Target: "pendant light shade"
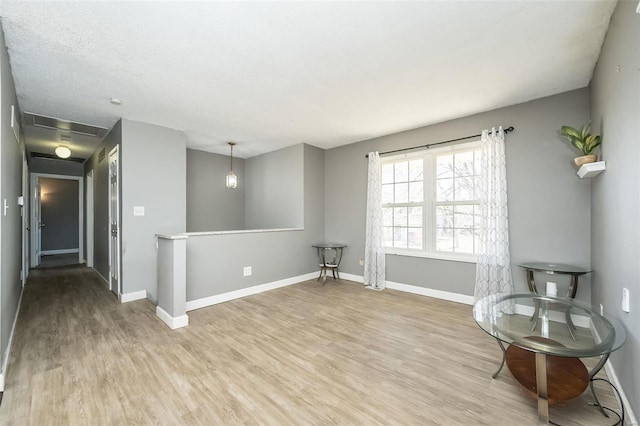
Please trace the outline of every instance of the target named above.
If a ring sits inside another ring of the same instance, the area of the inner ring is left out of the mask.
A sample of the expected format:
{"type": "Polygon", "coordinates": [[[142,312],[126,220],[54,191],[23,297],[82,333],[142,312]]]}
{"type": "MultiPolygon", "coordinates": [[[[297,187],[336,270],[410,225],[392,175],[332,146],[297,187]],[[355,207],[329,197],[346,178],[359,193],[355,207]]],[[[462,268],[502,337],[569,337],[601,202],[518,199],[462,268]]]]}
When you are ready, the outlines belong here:
{"type": "Polygon", "coordinates": [[[71,154],[71,150],[68,147],[60,145],[62,146],[58,146],[55,150],[55,154],[60,158],[64,159],[69,158],[71,154]]]}
{"type": "Polygon", "coordinates": [[[236,144],[233,142],[227,142],[230,146],[231,151],[230,160],[230,172],[227,174],[226,179],[226,187],[230,189],[236,189],[238,184],[238,180],[237,176],[233,173],[233,146],[236,144]]]}

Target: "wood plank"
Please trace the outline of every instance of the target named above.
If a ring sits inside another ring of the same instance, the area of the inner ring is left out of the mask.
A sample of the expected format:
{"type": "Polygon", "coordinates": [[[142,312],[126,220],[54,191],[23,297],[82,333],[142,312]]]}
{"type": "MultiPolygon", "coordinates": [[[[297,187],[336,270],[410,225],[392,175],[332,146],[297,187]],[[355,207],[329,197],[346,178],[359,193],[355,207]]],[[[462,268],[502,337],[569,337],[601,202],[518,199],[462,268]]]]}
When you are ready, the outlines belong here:
{"type": "MultiPolygon", "coordinates": [[[[534,424],[537,418],[536,406],[506,371],[493,381],[491,377],[503,355],[493,339],[478,328],[473,320],[470,306],[394,291],[372,292],[352,282],[328,280],[324,286],[314,280],[190,312],[190,326],[172,332],[154,314],[155,306],[146,300],[120,304],[93,271],[81,266],[33,270],[26,287],[17,326],[0,413],[0,425],[51,424],[262,424],[285,425],[314,424],[358,424],[491,425],[534,424]]],[[[592,426],[608,423],[595,408],[585,405],[592,400],[587,392],[564,407],[551,410],[552,421],[563,424],[592,426]]],[[[603,404],[618,408],[612,392],[601,383],[597,384],[603,404]]],[[[584,361],[589,366],[596,364],[594,359],[584,361]]]]}

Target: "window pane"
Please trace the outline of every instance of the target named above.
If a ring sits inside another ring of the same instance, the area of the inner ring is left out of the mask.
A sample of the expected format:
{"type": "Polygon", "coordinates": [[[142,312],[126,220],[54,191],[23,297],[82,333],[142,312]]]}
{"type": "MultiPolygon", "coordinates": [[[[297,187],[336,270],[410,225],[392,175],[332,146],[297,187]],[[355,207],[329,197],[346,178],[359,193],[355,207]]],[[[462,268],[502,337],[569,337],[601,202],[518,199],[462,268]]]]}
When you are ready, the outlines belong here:
{"type": "Polygon", "coordinates": [[[474,150],[474,174],[479,175],[481,174],[481,152],[480,150],[476,150],[475,152],[474,150]]]}
{"type": "Polygon", "coordinates": [[[474,179],[474,200],[480,200],[480,196],[481,192],[480,193],[481,187],[480,189],[481,180],[480,176],[476,176],[472,179],[474,179]]]}
{"type": "Polygon", "coordinates": [[[474,234],[474,253],[479,253],[480,251],[480,247],[479,230],[477,229],[475,229],[474,234]]]}
{"type": "Polygon", "coordinates": [[[424,179],[423,176],[423,160],[421,159],[419,160],[415,160],[410,162],[409,165],[409,180],[412,181],[421,181],[424,179]]]}
{"type": "Polygon", "coordinates": [[[394,220],[393,222],[394,226],[402,226],[406,227],[408,223],[407,220],[407,207],[395,207],[394,210],[394,220]]]}
{"type": "Polygon", "coordinates": [[[453,178],[453,155],[443,155],[436,158],[437,165],[436,176],[437,179],[444,178],[453,178]]]}
{"type": "Polygon", "coordinates": [[[395,182],[407,182],[408,180],[408,162],[403,162],[399,163],[394,163],[395,169],[395,182]]]}
{"type": "Polygon", "coordinates": [[[473,253],[474,243],[474,234],[473,229],[454,229],[455,247],[455,252],[462,253],[473,253]]]}
{"type": "Polygon", "coordinates": [[[465,176],[461,177],[455,178],[455,201],[468,201],[473,200],[474,180],[473,176],[465,176]]]}
{"type": "Polygon", "coordinates": [[[474,205],[460,205],[454,207],[454,228],[473,228],[474,224],[474,205]]]}
{"type": "Polygon", "coordinates": [[[392,184],[383,184],[382,187],[382,203],[384,204],[393,203],[393,189],[394,185],[392,184]]]}
{"type": "Polygon", "coordinates": [[[411,226],[418,227],[422,227],[423,223],[422,216],[422,207],[409,207],[408,212],[408,225],[411,226]]]}
{"type": "Polygon", "coordinates": [[[422,202],[424,197],[423,190],[423,182],[419,181],[421,182],[413,182],[409,183],[409,201],[412,202],[422,202]]]}
{"type": "Polygon", "coordinates": [[[454,221],[453,208],[452,206],[436,206],[436,226],[439,228],[453,228],[454,221]]]}
{"type": "Polygon", "coordinates": [[[407,248],[407,228],[405,228],[395,227],[394,229],[393,227],[394,233],[394,246],[396,247],[403,248],[407,248]]]}
{"type": "Polygon", "coordinates": [[[383,230],[383,236],[384,246],[389,247],[393,247],[393,228],[391,227],[384,227],[383,230]]]}
{"type": "Polygon", "coordinates": [[[397,203],[407,203],[409,198],[408,189],[408,183],[396,183],[394,186],[395,195],[394,198],[394,202],[397,203]]]}
{"type": "Polygon", "coordinates": [[[472,151],[456,154],[455,155],[455,176],[468,176],[474,174],[474,156],[472,151]]]}
{"type": "Polygon", "coordinates": [[[386,207],[382,209],[383,215],[383,226],[393,226],[393,208],[386,207]]]}
{"type": "Polygon", "coordinates": [[[453,179],[437,179],[436,197],[437,201],[454,201],[453,186],[453,179]]]}
{"type": "Polygon", "coordinates": [[[436,250],[439,251],[453,252],[453,230],[449,228],[436,228],[436,250]]]}
{"type": "Polygon", "coordinates": [[[394,173],[394,171],[393,164],[383,164],[382,167],[382,182],[383,184],[388,183],[393,183],[394,173]]]}
{"type": "Polygon", "coordinates": [[[479,205],[475,205],[474,208],[474,228],[479,229],[481,225],[481,208],[479,205]]]}
{"type": "Polygon", "coordinates": [[[422,249],[422,228],[408,228],[408,248],[417,249],[422,249]]]}

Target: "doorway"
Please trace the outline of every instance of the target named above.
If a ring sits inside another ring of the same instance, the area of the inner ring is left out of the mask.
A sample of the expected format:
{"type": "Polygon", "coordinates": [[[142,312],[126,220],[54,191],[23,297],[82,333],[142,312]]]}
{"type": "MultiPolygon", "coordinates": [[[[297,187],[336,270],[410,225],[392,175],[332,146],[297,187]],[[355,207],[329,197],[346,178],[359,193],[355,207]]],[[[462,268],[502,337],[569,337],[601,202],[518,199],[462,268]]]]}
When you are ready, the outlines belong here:
{"type": "Polygon", "coordinates": [[[86,175],[86,249],[86,266],[93,268],[94,264],[94,186],[93,179],[94,173],[92,169],[86,175]]]}
{"type": "Polygon", "coordinates": [[[121,293],[120,284],[120,239],[119,218],[120,204],[119,200],[120,196],[119,165],[118,145],[109,152],[109,223],[110,227],[109,250],[109,286],[111,291],[120,297],[121,293]]]}
{"type": "Polygon", "coordinates": [[[31,178],[32,195],[31,200],[31,267],[63,264],[83,262],[84,239],[83,226],[83,178],[74,176],[32,173],[31,178]],[[43,265],[43,256],[46,256],[45,261],[43,265]]]}

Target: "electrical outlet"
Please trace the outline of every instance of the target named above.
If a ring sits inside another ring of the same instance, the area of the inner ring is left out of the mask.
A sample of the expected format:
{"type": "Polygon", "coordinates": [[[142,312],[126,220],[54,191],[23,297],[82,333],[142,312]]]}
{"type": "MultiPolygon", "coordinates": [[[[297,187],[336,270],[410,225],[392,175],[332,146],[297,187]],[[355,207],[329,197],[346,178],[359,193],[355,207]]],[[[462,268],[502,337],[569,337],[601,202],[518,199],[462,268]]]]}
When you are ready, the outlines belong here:
{"type": "Polygon", "coordinates": [[[252,268],[251,266],[247,266],[243,268],[243,273],[245,277],[247,276],[251,276],[252,274],[252,268]]]}
{"type": "Polygon", "coordinates": [[[359,261],[359,266],[362,267],[364,266],[364,259],[361,258],[359,261]]]}
{"type": "Polygon", "coordinates": [[[624,312],[630,312],[630,297],[628,288],[623,288],[622,291],[622,300],[621,307],[624,312]]]}

